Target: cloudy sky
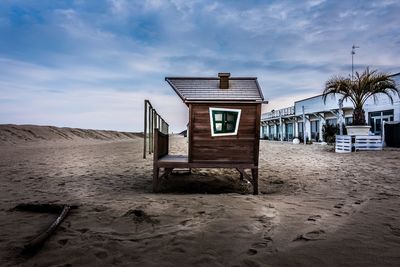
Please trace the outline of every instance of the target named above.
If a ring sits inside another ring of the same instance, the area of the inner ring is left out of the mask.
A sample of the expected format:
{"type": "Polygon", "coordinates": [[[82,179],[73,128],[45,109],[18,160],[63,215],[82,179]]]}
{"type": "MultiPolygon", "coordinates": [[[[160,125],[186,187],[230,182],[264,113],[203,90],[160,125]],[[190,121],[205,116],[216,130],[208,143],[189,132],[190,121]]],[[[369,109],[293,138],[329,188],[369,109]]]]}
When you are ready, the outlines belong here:
{"type": "Polygon", "coordinates": [[[0,5],[0,123],[33,124],[136,131],[142,131],[143,99],[149,99],[176,131],[183,129],[187,119],[187,109],[164,80],[164,76],[216,76],[218,72],[231,72],[233,76],[257,76],[266,98],[270,103],[263,111],[290,106],[294,101],[321,93],[325,81],[332,75],[339,74],[347,76],[351,71],[351,46],[355,44],[360,46],[355,57],[355,69],[360,70],[367,66],[391,73],[400,72],[400,1],[393,0],[367,1],[327,1],[321,0],[285,1],[143,0],[134,1],[122,0],[95,1],[1,0],[0,5]]]}

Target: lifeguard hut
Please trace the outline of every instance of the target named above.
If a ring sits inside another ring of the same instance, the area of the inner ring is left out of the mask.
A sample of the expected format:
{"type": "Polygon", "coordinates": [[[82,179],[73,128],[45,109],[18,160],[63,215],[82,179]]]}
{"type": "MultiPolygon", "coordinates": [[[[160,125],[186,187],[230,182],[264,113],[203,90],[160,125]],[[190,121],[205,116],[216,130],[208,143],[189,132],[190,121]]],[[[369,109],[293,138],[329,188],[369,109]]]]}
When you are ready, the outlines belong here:
{"type": "Polygon", "coordinates": [[[168,135],[162,133],[156,129],[154,136],[154,159],[153,190],[157,193],[162,178],[168,176],[174,168],[233,168],[238,170],[241,180],[245,177],[253,184],[253,194],[258,194],[258,171],[261,106],[264,98],[256,77],[230,77],[230,73],[219,73],[217,77],[166,77],[165,79],[188,107],[189,111],[188,136],[188,155],[168,155],[168,148],[169,144],[168,135]],[[245,171],[251,169],[251,178],[245,171]],[[162,168],[164,173],[159,175],[162,168]]]}

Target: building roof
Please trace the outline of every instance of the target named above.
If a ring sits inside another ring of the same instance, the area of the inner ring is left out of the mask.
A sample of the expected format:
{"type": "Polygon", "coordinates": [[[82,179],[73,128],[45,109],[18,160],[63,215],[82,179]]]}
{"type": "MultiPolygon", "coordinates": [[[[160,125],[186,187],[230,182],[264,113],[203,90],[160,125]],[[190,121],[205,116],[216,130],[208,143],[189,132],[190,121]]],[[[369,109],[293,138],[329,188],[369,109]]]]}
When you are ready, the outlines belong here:
{"type": "Polygon", "coordinates": [[[263,95],[258,83],[257,78],[253,77],[233,77],[229,78],[229,89],[220,89],[219,86],[220,79],[216,77],[166,77],[165,79],[186,104],[187,102],[206,101],[253,101],[260,102],[264,100],[263,95]]]}

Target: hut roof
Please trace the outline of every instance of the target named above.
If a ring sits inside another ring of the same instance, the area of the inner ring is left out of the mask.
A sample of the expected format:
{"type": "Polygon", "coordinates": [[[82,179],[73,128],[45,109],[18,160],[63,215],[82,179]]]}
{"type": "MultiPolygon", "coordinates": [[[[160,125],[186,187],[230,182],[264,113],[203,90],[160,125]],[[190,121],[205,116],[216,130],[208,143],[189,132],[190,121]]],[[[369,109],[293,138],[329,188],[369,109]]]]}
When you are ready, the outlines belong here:
{"type": "Polygon", "coordinates": [[[186,104],[187,102],[210,101],[253,101],[260,102],[264,100],[264,98],[256,77],[229,77],[229,89],[220,89],[220,78],[216,77],[166,77],[165,79],[186,104]]]}

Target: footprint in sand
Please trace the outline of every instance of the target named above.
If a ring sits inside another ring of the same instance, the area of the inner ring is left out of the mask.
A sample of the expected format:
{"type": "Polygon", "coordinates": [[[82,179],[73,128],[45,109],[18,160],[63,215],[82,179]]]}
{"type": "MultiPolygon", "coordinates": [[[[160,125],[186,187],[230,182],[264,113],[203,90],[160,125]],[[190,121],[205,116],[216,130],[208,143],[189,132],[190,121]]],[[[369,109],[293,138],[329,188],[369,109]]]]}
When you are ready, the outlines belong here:
{"type": "Polygon", "coordinates": [[[186,219],[180,222],[180,224],[184,226],[189,226],[187,225],[191,224],[192,220],[190,219],[186,219]]]}
{"type": "Polygon", "coordinates": [[[254,255],[258,253],[259,252],[255,249],[251,248],[252,249],[248,249],[247,254],[250,255],[254,255]]]}
{"type": "Polygon", "coordinates": [[[363,203],[363,200],[358,200],[353,203],[359,205],[363,203]]]}
{"type": "Polygon", "coordinates": [[[296,237],[293,241],[311,241],[322,240],[326,239],[326,235],[324,230],[315,230],[304,234],[302,234],[296,237]]]}
{"type": "Polygon", "coordinates": [[[339,203],[335,205],[334,208],[335,208],[339,209],[343,207],[345,205],[343,203],[339,203]]]}
{"type": "Polygon", "coordinates": [[[312,215],[306,220],[309,221],[316,221],[322,217],[319,215],[312,215]]]}
{"type": "Polygon", "coordinates": [[[265,248],[269,246],[269,242],[270,243],[273,241],[271,237],[267,236],[263,237],[264,241],[253,243],[252,246],[253,248],[257,248],[260,249],[265,248]]]}
{"type": "Polygon", "coordinates": [[[260,249],[262,248],[266,248],[268,246],[268,242],[255,242],[257,243],[253,243],[252,246],[252,247],[260,249]]]}

